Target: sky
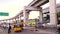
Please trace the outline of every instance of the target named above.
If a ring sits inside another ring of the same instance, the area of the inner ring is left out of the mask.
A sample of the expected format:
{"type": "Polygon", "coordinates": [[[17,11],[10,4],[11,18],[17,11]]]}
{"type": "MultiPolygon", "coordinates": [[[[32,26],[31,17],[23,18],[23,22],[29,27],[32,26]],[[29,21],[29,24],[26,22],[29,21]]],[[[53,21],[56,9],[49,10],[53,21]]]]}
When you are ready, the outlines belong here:
{"type": "MultiPolygon", "coordinates": [[[[0,0],[0,12],[8,12],[9,14],[9,16],[0,16],[0,20],[7,19],[11,18],[15,16],[22,11],[20,10],[23,10],[24,6],[26,6],[30,3],[32,3],[30,2],[34,0],[0,0]]],[[[30,11],[29,18],[30,19],[38,18],[39,14],[39,12],[37,11],[32,11],[31,13],[30,11]]],[[[46,4],[42,6],[43,9],[49,6],[49,3],[46,4]]],[[[59,2],[60,4],[60,0],[56,0],[57,5],[59,2]]],[[[23,20],[23,17],[22,18],[23,20]]]]}

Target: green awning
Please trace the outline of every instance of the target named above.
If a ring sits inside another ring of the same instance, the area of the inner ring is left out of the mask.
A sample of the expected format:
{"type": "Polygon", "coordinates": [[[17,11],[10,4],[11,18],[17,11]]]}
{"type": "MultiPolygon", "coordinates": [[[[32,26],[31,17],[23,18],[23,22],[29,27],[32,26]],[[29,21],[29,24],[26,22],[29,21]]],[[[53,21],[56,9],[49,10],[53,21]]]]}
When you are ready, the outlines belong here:
{"type": "Polygon", "coordinates": [[[9,16],[9,13],[4,12],[0,12],[0,16],[9,16]]]}

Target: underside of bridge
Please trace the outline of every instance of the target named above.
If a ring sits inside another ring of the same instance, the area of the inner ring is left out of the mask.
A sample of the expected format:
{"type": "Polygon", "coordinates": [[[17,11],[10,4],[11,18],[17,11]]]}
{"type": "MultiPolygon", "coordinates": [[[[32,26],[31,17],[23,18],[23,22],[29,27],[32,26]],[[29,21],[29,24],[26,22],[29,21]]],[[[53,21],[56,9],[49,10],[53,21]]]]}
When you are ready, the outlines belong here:
{"type": "Polygon", "coordinates": [[[22,17],[23,16],[24,17],[24,21],[25,25],[27,25],[29,16],[29,12],[32,11],[39,11],[39,16],[41,21],[44,23],[42,10],[42,7],[39,7],[49,2],[50,4],[49,10],[50,14],[50,24],[55,25],[57,25],[57,21],[56,10],[56,0],[33,0],[28,6],[24,6],[24,8],[19,14],[14,17],[9,19],[1,20],[0,21],[5,21],[12,20],[12,22],[14,18],[15,20],[22,17]]]}

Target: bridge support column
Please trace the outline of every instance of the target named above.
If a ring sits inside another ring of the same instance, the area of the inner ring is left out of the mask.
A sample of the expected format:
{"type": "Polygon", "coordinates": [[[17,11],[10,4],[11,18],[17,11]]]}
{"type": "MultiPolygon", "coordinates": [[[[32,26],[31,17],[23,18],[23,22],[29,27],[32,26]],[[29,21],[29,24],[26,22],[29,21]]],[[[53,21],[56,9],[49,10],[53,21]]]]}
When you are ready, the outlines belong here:
{"type": "Polygon", "coordinates": [[[29,15],[27,14],[30,14],[26,12],[28,11],[24,9],[23,12],[24,22],[24,26],[26,26],[28,22],[28,19],[29,15]]]}
{"type": "Polygon", "coordinates": [[[19,20],[19,17],[17,17],[17,20],[19,20]]]}
{"type": "Polygon", "coordinates": [[[16,17],[15,20],[16,22],[16,17]]]}
{"type": "Polygon", "coordinates": [[[12,23],[14,20],[15,19],[12,19],[12,23]]]}
{"type": "Polygon", "coordinates": [[[56,25],[57,23],[57,17],[56,12],[57,14],[56,9],[56,0],[49,0],[50,6],[49,5],[50,15],[50,24],[56,25]]]}
{"type": "Polygon", "coordinates": [[[13,24],[13,19],[11,19],[11,20],[13,24]]]}
{"type": "Polygon", "coordinates": [[[43,18],[42,7],[41,10],[39,12],[39,18],[42,24],[43,22],[43,18]]]}
{"type": "Polygon", "coordinates": [[[17,18],[15,18],[15,22],[17,23],[17,18]]]}
{"type": "Polygon", "coordinates": [[[21,23],[21,16],[19,16],[19,20],[21,23]]]}

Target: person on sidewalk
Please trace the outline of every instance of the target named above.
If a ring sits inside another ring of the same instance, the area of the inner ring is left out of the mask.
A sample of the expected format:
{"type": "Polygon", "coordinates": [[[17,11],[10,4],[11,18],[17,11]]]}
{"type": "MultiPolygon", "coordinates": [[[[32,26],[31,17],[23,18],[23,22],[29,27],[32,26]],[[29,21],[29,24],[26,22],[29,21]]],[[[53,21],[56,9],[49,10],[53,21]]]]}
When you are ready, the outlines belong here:
{"type": "Polygon", "coordinates": [[[11,34],[11,25],[9,23],[8,34],[11,34]]]}

